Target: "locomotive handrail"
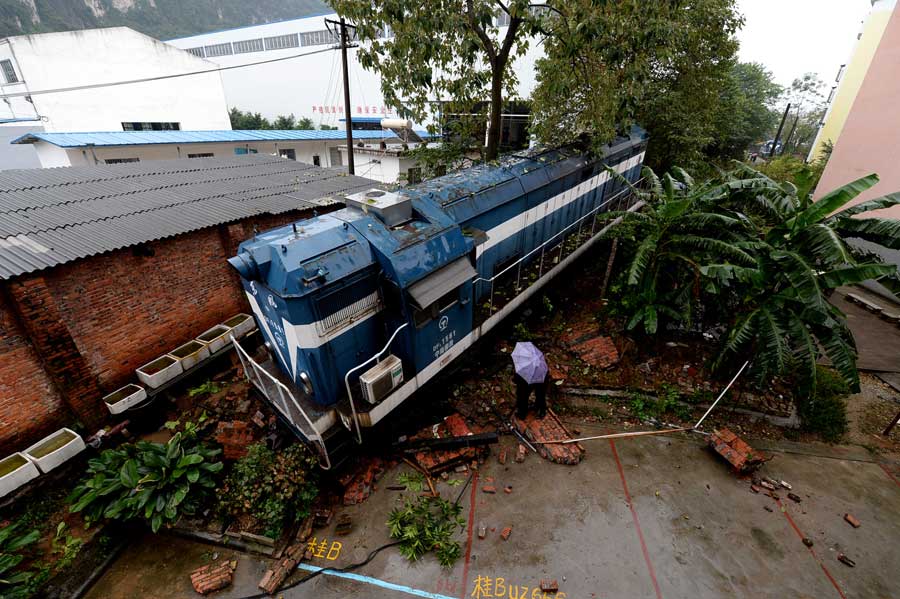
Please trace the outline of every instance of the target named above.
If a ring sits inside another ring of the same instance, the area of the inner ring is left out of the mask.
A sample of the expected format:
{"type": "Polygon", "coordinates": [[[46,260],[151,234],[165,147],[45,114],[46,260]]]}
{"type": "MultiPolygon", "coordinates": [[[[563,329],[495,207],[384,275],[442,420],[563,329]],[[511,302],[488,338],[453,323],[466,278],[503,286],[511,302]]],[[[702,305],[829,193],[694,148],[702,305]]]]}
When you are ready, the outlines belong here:
{"type": "MultiPolygon", "coordinates": [[[[563,234],[568,230],[594,214],[602,208],[610,203],[625,192],[631,192],[632,188],[628,187],[615,194],[592,210],[555,234],[516,261],[512,263],[501,271],[490,278],[477,277],[471,281],[473,285],[479,282],[489,282],[493,283],[496,279],[518,265],[536,252],[545,248],[552,241],[557,237],[563,234]]],[[[641,178],[631,186],[635,187],[645,180],[641,178]]]]}
{"type": "Polygon", "coordinates": [[[304,418],[315,435],[316,441],[320,445],[326,464],[321,466],[325,470],[330,470],[332,465],[328,451],[320,432],[316,428],[312,421],[296,400],[290,390],[280,381],[255,362],[238,343],[233,335],[229,335],[241,361],[246,375],[266,397],[270,396],[261,381],[260,372],[274,383],[279,392],[281,401],[285,408],[283,412],[290,421],[291,417],[285,399],[285,392],[297,410],[304,418]],[[260,382],[250,379],[250,370],[259,378],[260,382]],[[247,367],[249,362],[250,368],[247,367]]]}
{"type": "Polygon", "coordinates": [[[345,375],[345,384],[347,393],[349,399],[358,441],[361,445],[362,441],[361,433],[355,408],[355,404],[349,382],[350,375],[361,368],[367,365],[374,360],[378,359],[384,352],[388,350],[399,332],[406,327],[409,323],[405,322],[396,329],[388,341],[384,348],[365,361],[348,371],[345,375]]]}

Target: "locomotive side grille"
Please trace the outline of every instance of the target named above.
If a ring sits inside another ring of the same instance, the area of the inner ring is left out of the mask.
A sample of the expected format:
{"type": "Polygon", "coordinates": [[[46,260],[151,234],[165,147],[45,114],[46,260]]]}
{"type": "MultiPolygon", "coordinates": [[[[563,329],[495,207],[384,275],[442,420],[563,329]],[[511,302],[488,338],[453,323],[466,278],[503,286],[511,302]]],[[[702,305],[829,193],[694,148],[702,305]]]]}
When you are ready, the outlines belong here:
{"type": "Polygon", "coordinates": [[[379,296],[377,292],[374,292],[344,307],[332,312],[328,310],[322,310],[323,306],[321,301],[319,306],[320,310],[328,315],[317,322],[317,329],[320,335],[324,335],[343,326],[357,317],[365,314],[379,306],[379,296]]]}

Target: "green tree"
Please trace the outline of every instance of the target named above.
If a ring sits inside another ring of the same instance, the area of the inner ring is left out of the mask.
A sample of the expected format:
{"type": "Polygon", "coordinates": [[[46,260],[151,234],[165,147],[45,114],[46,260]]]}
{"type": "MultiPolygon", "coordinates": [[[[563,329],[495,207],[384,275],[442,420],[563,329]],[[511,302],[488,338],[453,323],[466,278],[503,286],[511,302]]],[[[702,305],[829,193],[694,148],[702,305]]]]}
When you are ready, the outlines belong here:
{"type": "Polygon", "coordinates": [[[235,107],[230,109],[229,114],[232,130],[268,130],[273,128],[271,123],[259,113],[253,113],[249,111],[244,112],[235,107]]]}
{"type": "Polygon", "coordinates": [[[403,0],[372,2],[368,0],[336,0],[332,4],[336,11],[356,25],[359,39],[363,42],[358,51],[359,59],[364,68],[376,70],[380,74],[385,102],[424,122],[433,101],[449,101],[456,112],[471,112],[480,101],[489,100],[489,121],[485,158],[491,161],[498,156],[501,131],[501,114],[504,98],[514,93],[517,81],[511,62],[528,48],[532,35],[544,29],[542,23],[550,9],[533,9],[529,0],[426,0],[413,3],[403,0]],[[496,20],[499,15],[509,21],[502,36],[496,20]],[[386,29],[392,33],[387,40],[381,36],[386,29]]]}
{"type": "Polygon", "coordinates": [[[704,149],[704,153],[715,162],[725,159],[743,159],[750,145],[756,142],[764,141],[773,133],[778,121],[778,113],[771,108],[782,92],[782,88],[772,80],[772,75],[763,65],[756,63],[734,63],[720,93],[719,109],[713,122],[714,130],[712,143],[704,149]]]}
{"type": "Polygon", "coordinates": [[[311,118],[305,117],[301,117],[297,122],[295,128],[299,130],[310,130],[315,129],[314,123],[311,118]]]}
{"type": "Polygon", "coordinates": [[[702,151],[714,141],[714,127],[722,91],[729,76],[737,46],[735,33],[743,21],[735,9],[735,0],[685,0],[677,2],[643,2],[635,0],[573,0],[561,4],[552,22],[552,34],[544,40],[545,57],[537,62],[537,87],[534,93],[534,130],[542,142],[550,144],[573,141],[586,133],[597,146],[609,140],[617,130],[636,122],[647,128],[653,140],[648,149],[647,163],[665,170],[674,163],[691,164],[705,160],[702,151]]]}
{"type": "Polygon", "coordinates": [[[291,114],[287,116],[282,115],[278,116],[272,123],[272,128],[276,130],[291,130],[296,128],[297,122],[295,116],[291,114]]]}
{"type": "Polygon", "coordinates": [[[807,73],[800,77],[795,79],[790,87],[784,91],[782,98],[782,104],[791,103],[791,109],[782,134],[783,146],[783,153],[800,154],[804,156],[808,153],[819,129],[819,124],[822,120],[827,109],[827,103],[825,95],[826,84],[814,73],[807,73]]]}

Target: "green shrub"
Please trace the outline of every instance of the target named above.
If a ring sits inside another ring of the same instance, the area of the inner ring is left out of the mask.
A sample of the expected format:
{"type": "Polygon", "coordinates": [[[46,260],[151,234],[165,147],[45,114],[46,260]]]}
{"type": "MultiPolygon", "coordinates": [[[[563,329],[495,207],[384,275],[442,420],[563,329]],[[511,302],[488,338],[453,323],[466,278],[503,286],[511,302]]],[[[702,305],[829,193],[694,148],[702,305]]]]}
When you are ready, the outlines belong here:
{"type": "Polygon", "coordinates": [[[816,391],[812,394],[796,394],[795,397],[801,422],[804,429],[819,435],[828,442],[839,442],[848,429],[848,423],[846,411],[846,398],[850,391],[846,383],[837,373],[830,369],[816,366],[816,391]]]}
{"type": "Polygon", "coordinates": [[[277,539],[287,526],[309,515],[311,505],[318,493],[317,482],[317,460],[302,444],[296,444],[276,453],[261,443],[250,446],[246,456],[236,462],[220,491],[219,509],[222,514],[236,518],[246,514],[254,518],[264,527],[264,534],[277,539]]]}
{"type": "Polygon", "coordinates": [[[418,496],[415,501],[406,498],[403,506],[392,510],[387,523],[389,527],[391,538],[401,540],[400,551],[409,561],[416,561],[433,549],[440,564],[448,569],[461,556],[460,544],[451,538],[457,529],[465,529],[465,520],[460,516],[462,507],[439,497],[418,496]]]}
{"type": "Polygon", "coordinates": [[[154,533],[164,524],[172,524],[183,514],[194,515],[211,488],[215,488],[214,475],[222,469],[223,463],[211,461],[221,450],[206,447],[190,434],[177,433],[165,444],[142,441],[103,451],[98,458],[90,460],[86,478],[78,484],[68,498],[71,512],[83,512],[88,524],[104,518],[119,520],[142,519],[149,523],[154,533]]]}

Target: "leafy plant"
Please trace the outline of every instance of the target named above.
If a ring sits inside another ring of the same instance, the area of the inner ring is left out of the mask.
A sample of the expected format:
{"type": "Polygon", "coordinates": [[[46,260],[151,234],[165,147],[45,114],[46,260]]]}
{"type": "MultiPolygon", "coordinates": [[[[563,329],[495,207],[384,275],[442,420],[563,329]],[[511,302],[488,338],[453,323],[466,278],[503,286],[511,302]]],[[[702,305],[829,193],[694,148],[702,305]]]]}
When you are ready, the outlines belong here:
{"type": "Polygon", "coordinates": [[[439,497],[419,496],[414,501],[409,498],[405,499],[403,506],[392,510],[387,521],[391,538],[401,540],[400,551],[409,561],[416,561],[430,551],[434,551],[439,562],[443,567],[450,568],[461,555],[460,543],[452,538],[457,529],[464,530],[465,520],[460,516],[462,509],[459,505],[439,497]]]}
{"type": "Polygon", "coordinates": [[[13,523],[0,529],[0,596],[11,599],[16,599],[30,596],[32,591],[31,585],[37,573],[32,567],[23,567],[22,562],[26,559],[25,551],[28,546],[36,542],[40,537],[40,533],[36,528],[25,532],[21,523],[13,523]]]}
{"type": "Polygon", "coordinates": [[[317,461],[303,445],[295,444],[276,453],[261,443],[251,445],[246,456],[237,461],[219,492],[219,511],[227,516],[238,517],[246,514],[258,520],[262,525],[267,536],[279,538],[286,526],[307,516],[313,501],[317,495],[317,461]]]}
{"type": "Polygon", "coordinates": [[[188,393],[190,398],[199,395],[210,394],[214,394],[220,391],[221,387],[215,382],[208,379],[206,382],[190,389],[188,393]]]}
{"type": "Polygon", "coordinates": [[[149,523],[154,533],[164,524],[171,525],[183,514],[194,515],[211,488],[215,487],[214,475],[222,469],[223,463],[212,461],[222,450],[212,449],[197,441],[193,435],[178,432],[165,444],[142,441],[103,451],[98,457],[89,461],[87,477],[80,482],[69,496],[71,512],[83,512],[87,522],[92,523],[104,518],[120,520],[142,519],[149,523]]]}
{"type": "Polygon", "coordinates": [[[425,486],[425,480],[422,474],[417,472],[403,472],[398,475],[397,480],[398,483],[404,485],[409,491],[416,492],[421,492],[425,486]]]}
{"type": "Polygon", "coordinates": [[[52,549],[54,553],[59,555],[59,559],[55,565],[56,569],[62,569],[71,563],[77,556],[84,544],[84,541],[68,532],[66,523],[62,521],[57,525],[56,532],[51,543],[52,549]]]}
{"type": "Polygon", "coordinates": [[[529,341],[534,338],[531,332],[523,322],[519,322],[514,325],[513,330],[513,338],[519,341],[529,341]]]}

